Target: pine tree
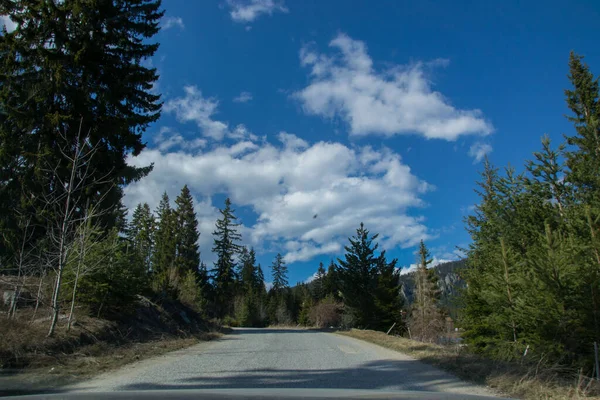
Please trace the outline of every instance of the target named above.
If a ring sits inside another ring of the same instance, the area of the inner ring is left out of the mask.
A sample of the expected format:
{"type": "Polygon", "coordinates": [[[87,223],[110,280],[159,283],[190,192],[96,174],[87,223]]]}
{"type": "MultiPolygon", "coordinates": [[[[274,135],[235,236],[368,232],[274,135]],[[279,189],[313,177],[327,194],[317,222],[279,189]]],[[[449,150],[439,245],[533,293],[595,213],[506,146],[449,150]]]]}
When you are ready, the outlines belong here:
{"type": "Polygon", "coordinates": [[[415,278],[416,282],[415,296],[415,300],[412,306],[410,322],[410,327],[413,337],[423,341],[429,341],[436,340],[443,328],[443,318],[438,306],[439,294],[439,290],[437,286],[435,272],[432,270],[428,269],[428,265],[433,261],[427,248],[422,239],[419,246],[419,261],[415,278]]]}
{"type": "Polygon", "coordinates": [[[574,148],[566,153],[567,159],[566,163],[569,169],[568,180],[578,189],[576,193],[580,200],[596,208],[600,207],[600,155],[600,111],[598,79],[593,76],[587,65],[583,63],[583,57],[571,52],[569,63],[570,72],[568,77],[574,89],[565,90],[567,105],[574,115],[568,118],[573,122],[577,135],[566,137],[568,144],[574,148]]]}
{"type": "Polygon", "coordinates": [[[320,262],[317,271],[315,278],[313,282],[314,292],[314,296],[317,301],[325,297],[325,286],[326,272],[324,266],[322,262],[320,262]]]}
{"type": "Polygon", "coordinates": [[[375,295],[376,317],[376,324],[375,329],[387,330],[396,323],[396,329],[401,331],[403,322],[401,318],[404,302],[400,292],[401,287],[399,271],[396,270],[397,259],[387,262],[384,250],[377,259],[377,282],[375,295]]]}
{"type": "Polygon", "coordinates": [[[176,283],[177,278],[174,274],[175,270],[174,265],[176,254],[176,217],[174,212],[171,208],[169,198],[165,191],[156,211],[158,223],[155,239],[155,249],[152,262],[156,286],[161,291],[165,291],[173,288],[176,283]]]}
{"type": "Polygon", "coordinates": [[[261,265],[259,264],[256,269],[255,282],[257,287],[261,289],[261,291],[266,291],[264,280],[264,273],[263,273],[261,265]]]}
{"type": "Polygon", "coordinates": [[[198,222],[194,211],[193,198],[186,184],[182,189],[180,194],[175,201],[177,207],[174,212],[176,220],[175,234],[176,236],[176,256],[174,264],[180,276],[185,276],[190,271],[197,275],[200,262],[200,257],[198,241],[200,234],[198,231],[198,222]]]}
{"type": "Polygon", "coordinates": [[[363,328],[370,327],[374,327],[376,323],[373,318],[376,310],[374,293],[376,288],[377,260],[375,256],[375,252],[378,248],[378,244],[372,244],[378,235],[369,236],[369,231],[365,229],[364,224],[361,223],[354,236],[349,239],[350,245],[345,247],[346,252],[344,260],[338,259],[338,269],[341,286],[342,298],[345,306],[354,319],[356,326],[363,328]]]}
{"type": "Polygon", "coordinates": [[[225,208],[220,210],[221,218],[216,221],[216,228],[213,233],[214,239],[213,251],[217,257],[215,264],[215,271],[214,275],[217,315],[221,316],[230,315],[233,311],[233,302],[235,287],[235,261],[234,256],[239,253],[241,248],[238,243],[241,239],[241,235],[235,230],[237,226],[234,211],[231,207],[231,202],[228,197],[225,201],[225,208]]]}
{"type": "Polygon", "coordinates": [[[239,276],[240,280],[241,288],[243,292],[247,292],[252,289],[256,289],[257,285],[256,270],[256,255],[254,250],[252,247],[249,251],[247,247],[243,247],[240,256],[240,269],[239,276]]]}
{"type": "Polygon", "coordinates": [[[276,293],[281,293],[284,289],[288,287],[288,283],[287,276],[288,269],[286,265],[282,255],[278,253],[275,258],[271,266],[273,282],[272,290],[276,293]]]}
{"type": "Polygon", "coordinates": [[[15,225],[13,208],[17,205],[23,212],[28,207],[43,210],[42,198],[31,195],[45,192],[55,184],[57,176],[68,182],[69,162],[62,156],[56,136],[64,135],[69,143],[75,143],[79,130],[89,137],[89,143],[98,144],[102,148],[88,166],[88,171],[100,188],[82,194],[82,205],[89,199],[99,210],[106,211],[102,225],[115,226],[116,216],[113,212],[123,194],[123,185],[145,176],[152,166],[139,168],[126,163],[127,154],[137,155],[145,148],[141,136],[148,126],[159,119],[161,107],[160,96],[151,92],[152,85],[159,78],[156,69],[145,67],[143,61],[153,56],[159,46],[151,40],[159,29],[159,21],[163,15],[160,0],[141,0],[94,2],[16,0],[0,2],[0,15],[7,15],[18,24],[16,31],[0,35],[1,71],[0,84],[0,198],[12,201],[0,201],[0,231],[12,230],[15,225]]]}
{"type": "Polygon", "coordinates": [[[339,299],[339,295],[340,283],[338,278],[337,267],[333,260],[331,260],[329,265],[325,276],[323,282],[323,293],[325,297],[330,296],[334,297],[335,299],[339,299]]]}
{"type": "Polygon", "coordinates": [[[134,250],[138,252],[149,274],[152,270],[152,258],[154,247],[155,224],[156,222],[148,204],[144,203],[142,204],[138,204],[133,212],[132,219],[127,232],[129,238],[133,245],[134,250]]]}

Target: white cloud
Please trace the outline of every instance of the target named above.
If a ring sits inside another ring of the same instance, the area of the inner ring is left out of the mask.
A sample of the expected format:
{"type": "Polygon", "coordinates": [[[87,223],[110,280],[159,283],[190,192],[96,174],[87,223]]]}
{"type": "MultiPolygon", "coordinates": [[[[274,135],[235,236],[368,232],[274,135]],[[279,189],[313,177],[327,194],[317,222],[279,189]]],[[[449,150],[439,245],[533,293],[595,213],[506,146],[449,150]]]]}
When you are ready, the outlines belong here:
{"type": "Polygon", "coordinates": [[[493,150],[491,145],[481,142],[477,142],[470,146],[468,154],[474,158],[473,164],[481,162],[485,156],[493,150]]]}
{"type": "Polygon", "coordinates": [[[175,132],[169,127],[162,127],[159,132],[154,138],[154,141],[156,145],[156,148],[162,152],[164,152],[175,147],[180,147],[184,146],[188,149],[195,149],[201,147],[205,147],[207,143],[206,139],[198,138],[191,140],[186,140],[179,134],[175,132]]]}
{"type": "Polygon", "coordinates": [[[14,21],[12,21],[8,15],[0,15],[0,33],[2,29],[4,26],[9,33],[16,29],[17,25],[14,21]]]}
{"type": "Polygon", "coordinates": [[[479,110],[461,110],[453,107],[442,94],[431,89],[431,84],[426,75],[426,69],[447,64],[447,60],[437,60],[431,63],[420,63],[404,66],[399,65],[382,72],[376,72],[364,42],[352,39],[344,34],[340,34],[328,44],[336,53],[331,56],[320,54],[308,47],[301,48],[300,61],[303,66],[311,67],[311,80],[309,85],[293,95],[301,102],[306,113],[330,118],[338,117],[349,123],[351,135],[381,134],[386,136],[417,133],[427,138],[436,138],[454,140],[462,135],[475,134],[490,134],[493,129],[479,110]]]}
{"type": "Polygon", "coordinates": [[[244,91],[232,100],[235,102],[244,103],[251,101],[253,98],[252,94],[248,92],[244,91]]]}
{"type": "Polygon", "coordinates": [[[214,194],[225,194],[231,198],[235,207],[246,206],[256,214],[256,223],[241,227],[245,244],[283,252],[287,262],[307,260],[322,254],[338,254],[362,220],[371,231],[380,233],[380,242],[383,248],[410,247],[429,237],[422,218],[408,214],[408,209],[423,206],[420,195],[430,190],[431,186],[415,177],[398,154],[388,149],[374,149],[370,147],[351,147],[335,142],[321,142],[310,144],[292,134],[283,132],[278,135],[281,145],[245,138],[228,145],[221,143],[191,151],[185,139],[171,139],[175,134],[169,130],[170,137],[163,134],[162,143],[171,140],[177,141],[177,145],[144,150],[139,156],[127,159],[131,165],[142,166],[154,163],[154,170],[145,178],[126,187],[125,203],[130,209],[143,200],[155,209],[165,189],[174,200],[184,183],[189,186],[197,201],[202,201],[196,208],[199,215],[201,235],[200,244],[204,260],[210,259],[211,237],[217,213],[210,199],[214,194]]]}
{"type": "MultiPolygon", "coordinates": [[[[456,258],[451,258],[447,259],[434,257],[431,263],[426,267],[431,268],[432,268],[438,265],[456,260],[456,258]]],[[[411,273],[416,271],[419,265],[415,264],[410,264],[410,266],[406,267],[406,266],[401,268],[400,270],[400,274],[402,275],[411,273]]]]}
{"type": "Polygon", "coordinates": [[[165,16],[167,17],[163,17],[162,22],[162,28],[163,30],[167,30],[174,27],[178,27],[183,30],[185,27],[183,20],[181,17],[165,16]]]}
{"type": "Polygon", "coordinates": [[[285,6],[283,0],[228,0],[227,4],[231,7],[230,15],[233,21],[238,22],[245,23],[253,21],[263,14],[271,15],[275,12],[279,12],[288,13],[289,11],[285,6]]]}
{"type": "Polygon", "coordinates": [[[201,91],[195,86],[184,86],[185,96],[168,100],[164,103],[163,111],[174,114],[179,122],[195,122],[199,128],[201,128],[204,135],[215,140],[221,140],[226,137],[234,139],[248,138],[256,141],[256,136],[251,133],[243,124],[238,125],[232,130],[230,130],[228,123],[213,119],[213,115],[217,113],[218,100],[214,98],[207,98],[203,97],[201,91]]]}
{"type": "Polygon", "coordinates": [[[304,149],[309,146],[307,142],[293,134],[288,133],[283,131],[278,134],[279,141],[283,144],[285,148],[290,149],[304,149]]]}

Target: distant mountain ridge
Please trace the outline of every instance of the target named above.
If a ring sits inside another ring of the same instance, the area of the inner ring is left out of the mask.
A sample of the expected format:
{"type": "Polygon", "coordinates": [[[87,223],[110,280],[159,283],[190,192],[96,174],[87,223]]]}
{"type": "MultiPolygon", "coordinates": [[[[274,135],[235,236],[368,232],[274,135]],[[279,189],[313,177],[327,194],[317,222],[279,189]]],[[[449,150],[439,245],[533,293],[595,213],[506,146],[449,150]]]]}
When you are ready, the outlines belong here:
{"type": "MultiPolygon", "coordinates": [[[[454,301],[458,295],[461,289],[466,287],[466,282],[459,276],[459,270],[466,268],[466,260],[460,260],[443,263],[431,268],[435,271],[438,277],[438,283],[441,293],[440,305],[448,310],[451,315],[456,308],[454,301]]],[[[415,283],[416,272],[411,272],[400,276],[400,281],[402,285],[401,291],[406,301],[406,305],[410,305],[414,301],[415,283]]]]}

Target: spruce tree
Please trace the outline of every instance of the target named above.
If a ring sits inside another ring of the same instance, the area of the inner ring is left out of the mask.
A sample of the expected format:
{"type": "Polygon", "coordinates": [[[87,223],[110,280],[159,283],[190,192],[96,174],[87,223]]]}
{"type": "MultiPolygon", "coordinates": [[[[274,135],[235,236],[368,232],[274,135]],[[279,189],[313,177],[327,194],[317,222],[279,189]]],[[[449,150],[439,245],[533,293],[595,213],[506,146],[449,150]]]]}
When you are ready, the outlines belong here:
{"type": "Polygon", "coordinates": [[[148,273],[152,272],[152,257],[154,249],[154,239],[156,222],[148,204],[146,203],[136,205],[136,207],[133,213],[131,222],[129,226],[127,234],[133,245],[134,250],[138,252],[143,262],[148,273]]]}
{"type": "Polygon", "coordinates": [[[428,269],[428,265],[433,261],[425,243],[421,240],[418,253],[419,259],[415,279],[416,283],[415,294],[415,300],[412,306],[410,322],[410,327],[413,337],[423,341],[431,341],[436,340],[443,328],[443,318],[439,308],[438,309],[439,291],[437,284],[437,278],[434,270],[428,269]]]}
{"type": "Polygon", "coordinates": [[[401,318],[404,302],[400,292],[401,287],[399,271],[396,269],[397,259],[387,262],[384,250],[377,259],[377,282],[375,294],[376,318],[376,324],[375,329],[387,330],[396,323],[396,330],[401,331],[403,322],[401,318]]]}
{"type": "Polygon", "coordinates": [[[326,272],[324,266],[322,262],[320,262],[317,271],[313,284],[314,296],[317,301],[325,297],[325,286],[326,272]]]}
{"type": "Polygon", "coordinates": [[[225,207],[220,210],[221,218],[216,221],[216,228],[213,233],[214,239],[214,243],[212,251],[216,254],[217,260],[214,265],[215,299],[217,314],[222,317],[226,315],[231,315],[233,311],[233,303],[235,288],[235,255],[239,253],[241,249],[239,243],[241,240],[241,236],[236,229],[239,224],[235,223],[237,219],[231,206],[231,202],[228,197],[225,201],[225,207]]]}
{"type": "MultiPolygon", "coordinates": [[[[160,0],[107,1],[103,2],[17,0],[0,2],[0,15],[7,15],[18,24],[14,31],[0,34],[0,193],[0,231],[6,232],[15,228],[13,208],[43,210],[43,198],[31,195],[45,192],[55,184],[57,176],[68,182],[70,164],[62,155],[56,137],[60,135],[75,146],[80,131],[93,146],[100,145],[100,151],[88,167],[88,172],[100,187],[82,194],[82,205],[88,200],[103,212],[103,226],[115,226],[117,216],[114,212],[123,194],[123,185],[144,177],[152,166],[137,168],[126,162],[128,154],[137,155],[145,148],[142,135],[148,126],[159,119],[161,107],[160,96],[150,90],[159,77],[155,69],[146,67],[143,61],[153,56],[159,46],[151,40],[159,30],[159,22],[163,14],[160,0]]],[[[38,234],[44,236],[41,228],[38,234]]]]}
{"type": "Polygon", "coordinates": [[[282,255],[278,253],[275,258],[271,266],[273,282],[272,290],[276,293],[281,293],[284,289],[288,287],[288,282],[287,275],[288,269],[286,265],[282,255]]]}
{"type": "Polygon", "coordinates": [[[340,283],[338,277],[337,267],[333,260],[331,260],[327,270],[327,272],[323,280],[323,292],[324,296],[331,296],[337,299],[339,298],[338,293],[339,295],[340,283]]]}
{"type": "Polygon", "coordinates": [[[565,90],[567,105],[573,114],[569,119],[574,124],[576,135],[566,137],[568,144],[574,149],[566,152],[567,159],[566,163],[570,171],[567,178],[577,189],[578,198],[596,208],[600,206],[600,160],[600,105],[598,79],[593,76],[587,64],[583,64],[583,57],[571,52],[569,62],[569,73],[568,78],[574,88],[565,90]]]}
{"type": "Polygon", "coordinates": [[[193,198],[186,184],[182,189],[180,194],[175,201],[176,205],[174,212],[176,220],[175,232],[176,240],[176,256],[174,264],[180,276],[184,276],[190,271],[197,275],[200,262],[200,257],[198,241],[200,234],[198,231],[198,223],[194,209],[193,198]]]}
{"type": "Polygon", "coordinates": [[[172,287],[176,281],[174,265],[176,254],[176,217],[174,212],[171,208],[169,198],[165,191],[156,211],[158,221],[155,239],[155,249],[152,263],[156,286],[159,290],[164,291],[172,287]]]}
{"type": "Polygon", "coordinates": [[[239,275],[241,287],[243,292],[247,292],[252,289],[256,289],[257,285],[256,270],[256,255],[254,250],[252,247],[249,251],[247,247],[243,247],[240,256],[240,270],[239,275]]]}
{"type": "Polygon", "coordinates": [[[343,260],[338,258],[338,269],[341,286],[342,298],[345,306],[354,319],[355,325],[362,328],[373,327],[375,324],[374,317],[376,308],[375,303],[375,297],[377,266],[377,259],[375,255],[378,245],[372,242],[379,236],[376,234],[370,237],[369,232],[362,222],[354,237],[349,238],[350,245],[345,246],[346,253],[343,260]]]}

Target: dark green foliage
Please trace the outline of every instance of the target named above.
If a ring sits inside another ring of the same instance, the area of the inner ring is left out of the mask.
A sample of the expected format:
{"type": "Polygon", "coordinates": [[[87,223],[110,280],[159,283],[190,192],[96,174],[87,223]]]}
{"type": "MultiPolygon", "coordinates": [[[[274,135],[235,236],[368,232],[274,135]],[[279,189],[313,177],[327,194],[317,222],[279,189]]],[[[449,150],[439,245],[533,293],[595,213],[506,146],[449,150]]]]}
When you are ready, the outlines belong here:
{"type": "Polygon", "coordinates": [[[276,293],[281,293],[284,289],[288,287],[287,273],[288,269],[283,259],[283,257],[279,252],[276,257],[271,266],[273,282],[272,290],[276,293]]]}
{"type": "Polygon", "coordinates": [[[502,175],[487,162],[479,186],[480,203],[474,214],[466,220],[473,242],[468,251],[468,267],[463,274],[468,285],[462,297],[463,311],[461,324],[466,329],[464,337],[472,349],[499,358],[521,358],[525,348],[529,348],[528,357],[535,359],[544,356],[548,361],[572,364],[592,371],[592,342],[600,340],[600,309],[598,300],[600,291],[600,248],[598,244],[600,229],[600,159],[598,83],[580,57],[572,53],[569,64],[572,89],[565,91],[567,103],[573,114],[569,118],[575,125],[575,135],[566,137],[567,143],[554,149],[546,136],[542,140],[542,151],[534,153],[534,160],[526,163],[526,174],[517,174],[509,167],[502,175]]]}
{"type": "Polygon", "coordinates": [[[132,216],[132,220],[129,226],[127,234],[134,248],[139,254],[144,263],[144,264],[149,274],[152,270],[152,255],[154,251],[154,239],[156,222],[148,204],[144,203],[138,205],[135,209],[132,216]]]}
{"type": "Polygon", "coordinates": [[[340,282],[336,264],[332,259],[328,267],[327,272],[323,280],[323,292],[324,296],[332,296],[339,301],[340,297],[340,282]]]}
{"type": "Polygon", "coordinates": [[[175,202],[176,203],[175,216],[176,220],[175,227],[175,231],[176,243],[175,248],[176,256],[174,262],[174,266],[179,276],[185,276],[188,272],[197,273],[200,263],[200,256],[198,242],[200,235],[198,231],[198,223],[194,209],[193,198],[187,186],[185,184],[175,202]]]}
{"type": "Polygon", "coordinates": [[[239,224],[235,223],[237,219],[231,206],[231,202],[228,197],[225,202],[225,208],[220,210],[221,218],[216,221],[216,228],[213,233],[214,239],[214,243],[212,251],[216,254],[217,258],[213,280],[215,287],[215,303],[217,314],[220,316],[231,315],[233,311],[233,301],[235,293],[235,255],[239,253],[241,249],[239,242],[242,236],[235,230],[239,224]]]}
{"type": "Polygon", "coordinates": [[[154,280],[156,289],[165,293],[174,290],[175,279],[174,272],[174,265],[176,254],[176,224],[177,222],[175,212],[170,206],[168,194],[165,191],[156,211],[158,222],[155,237],[155,249],[152,260],[154,280]]]}
{"type": "MultiPolygon", "coordinates": [[[[158,47],[151,39],[159,30],[158,23],[163,14],[159,0],[95,1],[60,1],[17,0],[0,2],[0,15],[8,15],[19,25],[15,31],[0,36],[0,231],[12,231],[15,227],[15,205],[20,211],[42,210],[44,205],[40,194],[56,183],[56,176],[67,182],[71,165],[61,154],[57,138],[60,134],[69,143],[75,143],[80,131],[101,148],[90,162],[88,172],[99,187],[81,194],[82,205],[88,199],[102,211],[102,226],[118,226],[119,202],[122,195],[122,186],[146,175],[152,167],[137,168],[125,163],[126,154],[138,155],[144,147],[141,137],[146,128],[160,117],[161,104],[158,96],[150,92],[158,76],[155,69],[144,67],[142,62],[154,54],[158,47]]],[[[37,238],[45,233],[40,229],[37,238]]]]}
{"type": "Polygon", "coordinates": [[[369,236],[369,231],[365,229],[363,224],[361,223],[354,236],[349,239],[350,245],[345,247],[346,252],[344,260],[338,258],[338,270],[341,283],[342,298],[346,308],[353,317],[357,327],[366,328],[373,325],[375,312],[375,292],[376,282],[374,278],[376,275],[376,261],[375,252],[378,248],[378,244],[372,244],[378,235],[369,236]]]}
{"type": "Polygon", "coordinates": [[[345,247],[346,251],[344,260],[338,259],[339,266],[337,270],[340,284],[340,289],[345,308],[352,318],[356,326],[364,328],[377,329],[387,329],[395,322],[400,322],[400,313],[402,305],[398,273],[395,271],[396,259],[389,263],[385,260],[385,252],[375,256],[378,244],[373,242],[378,235],[371,236],[362,223],[354,236],[349,239],[350,245],[345,247]]]}
{"type": "Polygon", "coordinates": [[[124,312],[133,302],[137,294],[143,293],[148,287],[148,281],[145,267],[137,252],[130,250],[130,244],[128,240],[120,238],[117,230],[113,229],[108,235],[98,246],[94,246],[86,256],[87,263],[96,267],[87,272],[80,281],[78,298],[80,302],[89,305],[93,314],[109,316],[115,314],[124,312]]]}
{"type": "Polygon", "coordinates": [[[583,201],[595,207],[600,205],[600,150],[600,109],[598,79],[593,76],[587,65],[583,63],[583,57],[571,52],[569,63],[570,72],[568,77],[573,87],[565,91],[567,105],[573,114],[568,119],[573,122],[576,131],[575,135],[566,137],[568,144],[575,149],[566,153],[566,164],[570,171],[567,177],[567,181],[573,184],[577,189],[577,196],[583,201]]]}
{"type": "Polygon", "coordinates": [[[322,262],[320,262],[317,271],[314,281],[313,280],[312,284],[314,299],[319,300],[325,297],[325,281],[327,273],[326,272],[324,266],[322,262]]]}
{"type": "Polygon", "coordinates": [[[383,330],[388,329],[396,322],[396,329],[400,330],[404,329],[399,325],[401,322],[401,314],[404,303],[403,299],[399,294],[401,289],[399,271],[396,270],[396,266],[397,260],[395,259],[388,263],[385,257],[385,251],[383,251],[377,259],[376,267],[377,269],[377,283],[375,293],[375,303],[377,318],[375,329],[383,330]]]}

